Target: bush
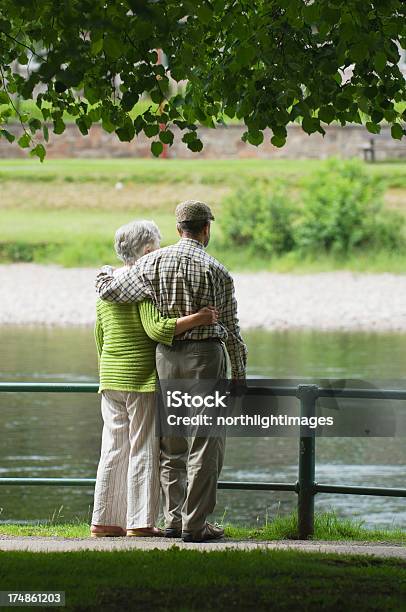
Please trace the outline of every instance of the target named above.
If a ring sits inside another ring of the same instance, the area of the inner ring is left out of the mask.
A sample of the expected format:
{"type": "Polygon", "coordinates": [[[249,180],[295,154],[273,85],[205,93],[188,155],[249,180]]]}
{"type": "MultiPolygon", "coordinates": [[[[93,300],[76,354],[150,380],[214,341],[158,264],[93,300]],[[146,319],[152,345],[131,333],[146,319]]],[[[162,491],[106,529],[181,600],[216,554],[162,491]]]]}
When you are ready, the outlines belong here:
{"type": "Polygon", "coordinates": [[[50,245],[43,243],[29,243],[21,241],[15,242],[4,242],[0,243],[0,261],[24,263],[36,261],[38,256],[46,254],[47,251],[50,245]]]}
{"type": "Polygon", "coordinates": [[[257,254],[268,255],[278,255],[290,251],[294,247],[293,230],[294,211],[285,191],[278,185],[270,192],[260,187],[238,189],[235,193],[224,200],[220,222],[226,247],[248,247],[257,254]]]}
{"type": "Polygon", "coordinates": [[[296,246],[300,251],[308,253],[317,253],[321,250],[340,255],[346,255],[360,248],[380,248],[393,250],[403,245],[403,217],[391,211],[383,213],[383,185],[378,179],[367,174],[360,160],[343,161],[332,159],[306,183],[303,195],[303,212],[295,233],[296,246]]]}

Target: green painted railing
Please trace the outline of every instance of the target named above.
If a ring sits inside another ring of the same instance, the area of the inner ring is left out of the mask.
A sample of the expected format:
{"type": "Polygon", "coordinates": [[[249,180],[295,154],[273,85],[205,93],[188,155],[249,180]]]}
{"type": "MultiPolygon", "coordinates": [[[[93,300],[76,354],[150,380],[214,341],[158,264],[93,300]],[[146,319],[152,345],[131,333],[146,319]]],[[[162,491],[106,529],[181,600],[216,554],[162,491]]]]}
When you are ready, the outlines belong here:
{"type": "MultiPolygon", "coordinates": [[[[348,494],[399,497],[406,497],[406,489],[333,485],[315,483],[315,437],[299,433],[298,480],[294,483],[256,482],[221,481],[218,484],[219,489],[237,490],[288,491],[298,493],[298,534],[300,539],[306,539],[314,533],[314,510],[315,494],[320,493],[348,494]]],[[[281,386],[270,388],[249,387],[247,394],[282,397],[297,397],[300,402],[300,413],[302,417],[316,416],[316,400],[321,397],[336,397],[358,399],[379,399],[406,400],[406,390],[376,389],[341,389],[325,388],[309,384],[301,384],[297,386],[281,386]]],[[[0,386],[0,392],[78,393],[96,393],[99,385],[91,383],[42,383],[2,382],[0,386]]],[[[94,486],[96,479],[88,478],[0,478],[0,485],[59,486],[94,486]]]]}

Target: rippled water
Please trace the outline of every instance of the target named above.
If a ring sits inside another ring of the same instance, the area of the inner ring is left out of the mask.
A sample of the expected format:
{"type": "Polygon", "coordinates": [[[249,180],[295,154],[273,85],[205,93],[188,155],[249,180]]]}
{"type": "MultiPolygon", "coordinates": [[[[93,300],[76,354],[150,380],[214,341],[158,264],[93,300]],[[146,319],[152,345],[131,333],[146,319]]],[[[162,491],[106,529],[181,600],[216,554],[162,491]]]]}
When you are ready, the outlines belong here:
{"type": "MultiPolygon", "coordinates": [[[[0,477],[94,477],[99,453],[101,426],[99,399],[96,395],[66,394],[0,394],[0,477]]],[[[270,333],[256,331],[245,334],[249,349],[249,374],[279,378],[300,377],[356,378],[375,383],[379,379],[405,386],[406,335],[394,334],[338,333],[270,333]]],[[[0,381],[97,381],[97,364],[91,329],[59,329],[3,327],[0,331],[0,381]]],[[[406,487],[406,440],[402,438],[343,438],[317,440],[317,481],[327,483],[392,487],[406,487]]],[[[294,482],[297,477],[297,440],[285,438],[229,438],[222,479],[239,480],[294,482]]],[[[0,520],[23,520],[46,519],[57,514],[67,519],[88,517],[92,502],[92,489],[83,488],[1,486],[0,491],[0,520]]],[[[294,493],[221,491],[215,517],[250,524],[295,509],[296,497],[294,493]]],[[[335,509],[339,515],[358,518],[365,521],[367,525],[404,526],[406,519],[406,499],[319,494],[316,499],[317,510],[335,509]]]]}

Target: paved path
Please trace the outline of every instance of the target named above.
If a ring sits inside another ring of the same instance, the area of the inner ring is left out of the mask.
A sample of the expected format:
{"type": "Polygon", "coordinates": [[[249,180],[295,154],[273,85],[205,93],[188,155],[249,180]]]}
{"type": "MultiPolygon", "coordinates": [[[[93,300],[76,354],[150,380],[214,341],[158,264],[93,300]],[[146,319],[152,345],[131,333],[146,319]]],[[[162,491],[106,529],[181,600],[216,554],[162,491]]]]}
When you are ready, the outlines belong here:
{"type": "Polygon", "coordinates": [[[270,542],[258,541],[239,541],[225,540],[213,543],[191,544],[186,544],[179,540],[170,540],[163,538],[102,538],[98,539],[86,538],[64,538],[58,537],[0,536],[0,551],[60,552],[69,552],[83,550],[105,551],[130,550],[138,549],[146,551],[156,549],[167,550],[174,546],[187,550],[211,551],[228,549],[247,550],[261,549],[266,550],[295,550],[305,552],[316,552],[363,555],[370,555],[388,558],[400,558],[406,561],[406,546],[383,543],[347,542],[295,541],[274,541],[270,542]]]}

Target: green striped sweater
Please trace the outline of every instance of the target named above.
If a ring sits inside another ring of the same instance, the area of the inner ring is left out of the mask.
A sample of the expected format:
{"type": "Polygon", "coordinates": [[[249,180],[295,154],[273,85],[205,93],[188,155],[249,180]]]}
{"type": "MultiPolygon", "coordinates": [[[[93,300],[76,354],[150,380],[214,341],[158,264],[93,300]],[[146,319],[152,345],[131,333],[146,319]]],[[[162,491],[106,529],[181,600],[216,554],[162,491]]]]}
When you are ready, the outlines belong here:
{"type": "Polygon", "coordinates": [[[121,304],[98,300],[96,307],[97,314],[95,329],[95,337],[99,358],[100,392],[106,389],[126,391],[151,392],[155,390],[156,379],[155,360],[155,349],[157,341],[171,346],[174,337],[176,318],[167,318],[162,316],[150,300],[145,300],[139,303],[121,304]]]}

